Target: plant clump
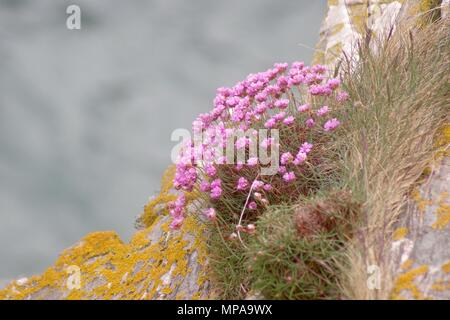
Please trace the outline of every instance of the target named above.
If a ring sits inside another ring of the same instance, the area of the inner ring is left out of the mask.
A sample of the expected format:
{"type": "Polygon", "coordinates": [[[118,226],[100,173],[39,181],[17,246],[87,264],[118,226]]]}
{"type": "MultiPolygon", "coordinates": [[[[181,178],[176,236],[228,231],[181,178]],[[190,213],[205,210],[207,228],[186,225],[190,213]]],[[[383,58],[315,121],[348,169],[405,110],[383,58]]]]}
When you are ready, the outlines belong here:
{"type": "MultiPolygon", "coordinates": [[[[240,232],[250,234],[254,233],[254,223],[268,205],[273,205],[292,200],[302,195],[309,195],[318,187],[318,179],[333,172],[329,164],[324,161],[325,155],[331,151],[326,149],[326,142],[341,123],[334,115],[336,106],[348,99],[348,94],[340,88],[340,80],[336,78],[327,78],[327,70],[323,65],[306,66],[301,62],[295,62],[290,66],[286,63],[278,63],[266,71],[248,75],[246,79],[229,88],[218,88],[214,103],[214,109],[210,112],[199,116],[193,123],[194,138],[185,142],[179,155],[174,180],[175,188],[187,191],[197,190],[209,206],[203,213],[211,221],[220,220],[223,227],[229,229],[229,237],[234,238],[236,232],[240,239],[240,232]],[[200,141],[195,139],[196,135],[201,137],[200,141]]],[[[186,214],[186,201],[183,195],[170,204],[170,212],[173,218],[171,227],[175,229],[181,226],[186,214]]]]}

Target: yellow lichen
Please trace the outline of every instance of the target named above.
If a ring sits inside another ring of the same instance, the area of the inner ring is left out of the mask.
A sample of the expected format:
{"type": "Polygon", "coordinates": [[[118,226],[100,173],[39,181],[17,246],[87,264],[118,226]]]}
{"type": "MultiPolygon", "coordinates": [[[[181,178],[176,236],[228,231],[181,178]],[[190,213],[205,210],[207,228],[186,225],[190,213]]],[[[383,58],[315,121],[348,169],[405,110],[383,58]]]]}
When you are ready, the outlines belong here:
{"type": "Polygon", "coordinates": [[[401,266],[401,269],[406,270],[410,269],[414,263],[414,260],[410,259],[406,260],[401,266]]]}
{"type": "Polygon", "coordinates": [[[421,195],[419,189],[416,189],[412,191],[411,195],[412,199],[416,202],[417,207],[419,211],[419,212],[423,213],[425,211],[426,207],[432,205],[432,201],[427,199],[424,199],[421,195]]]}
{"type": "Polygon", "coordinates": [[[337,59],[340,55],[342,51],[342,48],[343,46],[341,42],[339,42],[334,45],[326,50],[325,55],[325,64],[330,64],[337,59]]]}
{"type": "MultiPolygon", "coordinates": [[[[204,235],[205,229],[193,216],[186,217],[186,222],[179,232],[171,234],[163,233],[158,241],[150,241],[148,234],[155,228],[160,228],[168,223],[160,223],[161,217],[157,217],[152,226],[136,233],[129,244],[124,244],[114,232],[95,232],[82,239],[80,243],[64,251],[54,265],[48,269],[40,276],[34,276],[24,285],[17,289],[13,282],[0,292],[0,299],[22,299],[31,297],[35,299],[42,299],[52,292],[59,292],[67,299],[151,299],[171,294],[178,283],[174,281],[162,282],[162,277],[171,272],[170,279],[184,278],[189,270],[188,261],[191,254],[195,251],[197,255],[197,262],[203,265],[206,259],[206,247],[204,235]],[[72,265],[78,266],[81,272],[81,288],[69,290],[66,285],[68,275],[65,268],[72,265]],[[195,240],[191,242],[186,235],[191,235],[195,240]]],[[[207,268],[203,268],[198,275],[202,282],[198,282],[199,292],[204,288],[207,268]]],[[[180,298],[186,299],[191,297],[185,296],[180,298]]]]}
{"type": "Polygon", "coordinates": [[[392,235],[394,241],[400,240],[406,237],[409,231],[408,228],[404,227],[399,227],[394,231],[393,236],[392,235]]]}
{"type": "Polygon", "coordinates": [[[346,23],[339,23],[335,25],[334,25],[329,32],[329,36],[333,36],[340,32],[344,28],[345,24],[346,23]]]}
{"type": "Polygon", "coordinates": [[[416,278],[427,273],[428,271],[428,266],[424,265],[416,268],[399,275],[396,280],[392,294],[392,299],[400,299],[404,298],[401,294],[405,291],[410,292],[414,299],[423,299],[425,298],[417,286],[414,282],[416,278]]]}
{"type": "Polygon", "coordinates": [[[448,197],[448,193],[444,192],[440,197],[439,202],[439,206],[436,210],[436,221],[432,224],[432,228],[437,229],[444,229],[450,221],[450,206],[449,204],[445,202],[447,197],[448,197]]]}
{"type": "Polygon", "coordinates": [[[339,0],[328,0],[328,3],[327,1],[328,6],[337,6],[339,2],[339,0]]]}
{"type": "Polygon", "coordinates": [[[446,291],[450,289],[450,281],[438,280],[431,286],[431,288],[433,291],[437,291],[441,292],[446,291]]]}
{"type": "Polygon", "coordinates": [[[364,1],[352,4],[347,5],[347,9],[349,13],[349,16],[351,24],[355,31],[361,34],[364,34],[367,29],[368,13],[368,5],[367,0],[364,0],[364,1]]]}
{"type": "Polygon", "coordinates": [[[443,265],[442,266],[441,268],[444,273],[450,273],[450,261],[445,264],[443,265]]]}

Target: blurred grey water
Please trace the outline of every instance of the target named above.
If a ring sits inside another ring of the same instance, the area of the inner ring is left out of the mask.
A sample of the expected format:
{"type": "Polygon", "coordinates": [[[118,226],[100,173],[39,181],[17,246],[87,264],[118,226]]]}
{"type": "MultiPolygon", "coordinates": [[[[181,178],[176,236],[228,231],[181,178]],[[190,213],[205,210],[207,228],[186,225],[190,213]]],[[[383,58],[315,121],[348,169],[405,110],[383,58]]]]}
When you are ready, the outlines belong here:
{"type": "Polygon", "coordinates": [[[232,84],[251,72],[260,71],[279,61],[310,60],[313,52],[298,43],[313,47],[318,39],[319,27],[326,10],[326,1],[294,0],[193,0],[189,1],[99,0],[0,0],[0,280],[41,272],[56,259],[59,252],[90,232],[101,230],[116,230],[126,242],[133,232],[133,221],[150,195],[157,192],[161,174],[170,161],[170,152],[175,143],[170,141],[170,133],[177,128],[187,128],[198,113],[209,110],[217,87],[232,84]],[[66,8],[70,3],[81,6],[82,30],[67,30],[66,25],[66,8]]]}

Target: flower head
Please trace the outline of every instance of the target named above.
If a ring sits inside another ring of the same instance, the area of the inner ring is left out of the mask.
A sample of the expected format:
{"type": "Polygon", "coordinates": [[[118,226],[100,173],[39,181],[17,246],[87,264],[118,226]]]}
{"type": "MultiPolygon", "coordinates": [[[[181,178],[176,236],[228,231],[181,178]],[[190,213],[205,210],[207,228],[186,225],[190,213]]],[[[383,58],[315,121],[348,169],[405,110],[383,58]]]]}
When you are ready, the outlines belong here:
{"type": "Polygon", "coordinates": [[[335,118],[328,120],[324,125],[324,130],[328,132],[328,131],[332,131],[336,129],[340,124],[340,121],[335,118]]]}
{"type": "Polygon", "coordinates": [[[312,118],[310,118],[305,121],[305,125],[309,128],[312,128],[315,124],[315,120],[312,118]]]}
{"type": "Polygon", "coordinates": [[[216,220],[216,212],[214,208],[209,208],[204,211],[204,214],[209,220],[214,221],[216,220]]]}
{"type": "Polygon", "coordinates": [[[286,182],[291,182],[295,180],[296,178],[295,173],[291,171],[292,172],[287,172],[284,174],[283,175],[283,180],[286,182]]]}
{"type": "Polygon", "coordinates": [[[285,165],[289,163],[293,160],[293,157],[291,153],[290,152],[286,152],[282,154],[280,159],[280,163],[283,165],[285,165]]]}
{"type": "Polygon", "coordinates": [[[311,105],[307,103],[308,104],[305,104],[301,105],[297,108],[299,112],[306,112],[310,110],[311,109],[311,105]]]}
{"type": "Polygon", "coordinates": [[[283,121],[283,123],[286,125],[292,125],[290,124],[294,123],[295,119],[293,116],[290,116],[286,117],[283,121]]]}
{"type": "Polygon", "coordinates": [[[241,176],[238,180],[236,188],[238,190],[244,190],[248,188],[249,184],[246,178],[242,177],[241,176]]]}
{"type": "Polygon", "coordinates": [[[326,115],[329,111],[329,107],[328,106],[324,106],[320,108],[316,113],[318,116],[322,116],[326,115]]]}

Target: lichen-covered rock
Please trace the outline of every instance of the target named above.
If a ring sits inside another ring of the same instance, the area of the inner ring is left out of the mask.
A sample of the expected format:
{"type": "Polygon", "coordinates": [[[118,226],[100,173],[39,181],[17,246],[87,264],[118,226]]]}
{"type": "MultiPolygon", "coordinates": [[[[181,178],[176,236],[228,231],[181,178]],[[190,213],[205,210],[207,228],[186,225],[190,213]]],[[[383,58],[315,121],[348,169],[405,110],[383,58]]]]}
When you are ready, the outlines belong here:
{"type": "Polygon", "coordinates": [[[397,17],[402,7],[403,0],[328,0],[328,12],[322,24],[320,32],[320,37],[312,63],[318,63],[328,65],[333,67],[342,56],[344,52],[349,55],[355,56],[354,43],[365,34],[367,30],[376,33],[385,30],[387,25],[392,25],[397,17]]]}
{"type": "Polygon", "coordinates": [[[405,16],[411,19],[425,19],[425,17],[437,17],[441,15],[445,16],[449,10],[449,2],[440,0],[328,0],[328,11],[320,30],[320,36],[313,59],[314,64],[320,63],[334,67],[344,53],[353,57],[358,54],[354,46],[357,40],[369,34],[374,35],[379,35],[387,30],[394,25],[395,21],[405,16]]]}
{"type": "Polygon", "coordinates": [[[207,267],[208,263],[204,238],[205,228],[198,221],[191,217],[187,218],[181,230],[169,231],[170,216],[158,216],[151,226],[137,232],[129,244],[123,243],[115,232],[96,232],[88,235],[75,245],[63,251],[56,263],[40,276],[34,276],[28,279],[24,278],[12,282],[4,289],[0,291],[0,299],[185,299],[208,298],[210,294],[210,283],[207,276],[207,267]]]}
{"type": "Polygon", "coordinates": [[[432,173],[427,182],[421,185],[413,194],[412,204],[405,213],[405,220],[394,234],[393,249],[398,248],[396,257],[398,257],[395,282],[392,297],[396,299],[450,299],[450,251],[449,247],[450,239],[450,158],[446,157],[436,171],[432,173]]]}
{"type": "MultiPolygon", "coordinates": [[[[450,158],[447,150],[450,142],[449,127],[445,127],[441,144],[444,151],[439,155],[440,159],[435,163],[435,172],[430,175],[426,183],[422,184],[414,194],[410,205],[403,215],[399,228],[395,232],[392,244],[391,255],[394,278],[392,298],[397,299],[422,299],[426,298],[445,299],[450,299],[450,251],[448,246],[450,242],[450,158]]],[[[429,19],[433,20],[440,16],[447,17],[450,8],[447,0],[328,0],[329,9],[320,31],[320,38],[314,58],[314,62],[325,64],[333,68],[345,54],[354,58],[356,54],[355,42],[368,34],[379,35],[389,29],[400,18],[413,19],[415,23],[419,25],[429,19]]]]}

